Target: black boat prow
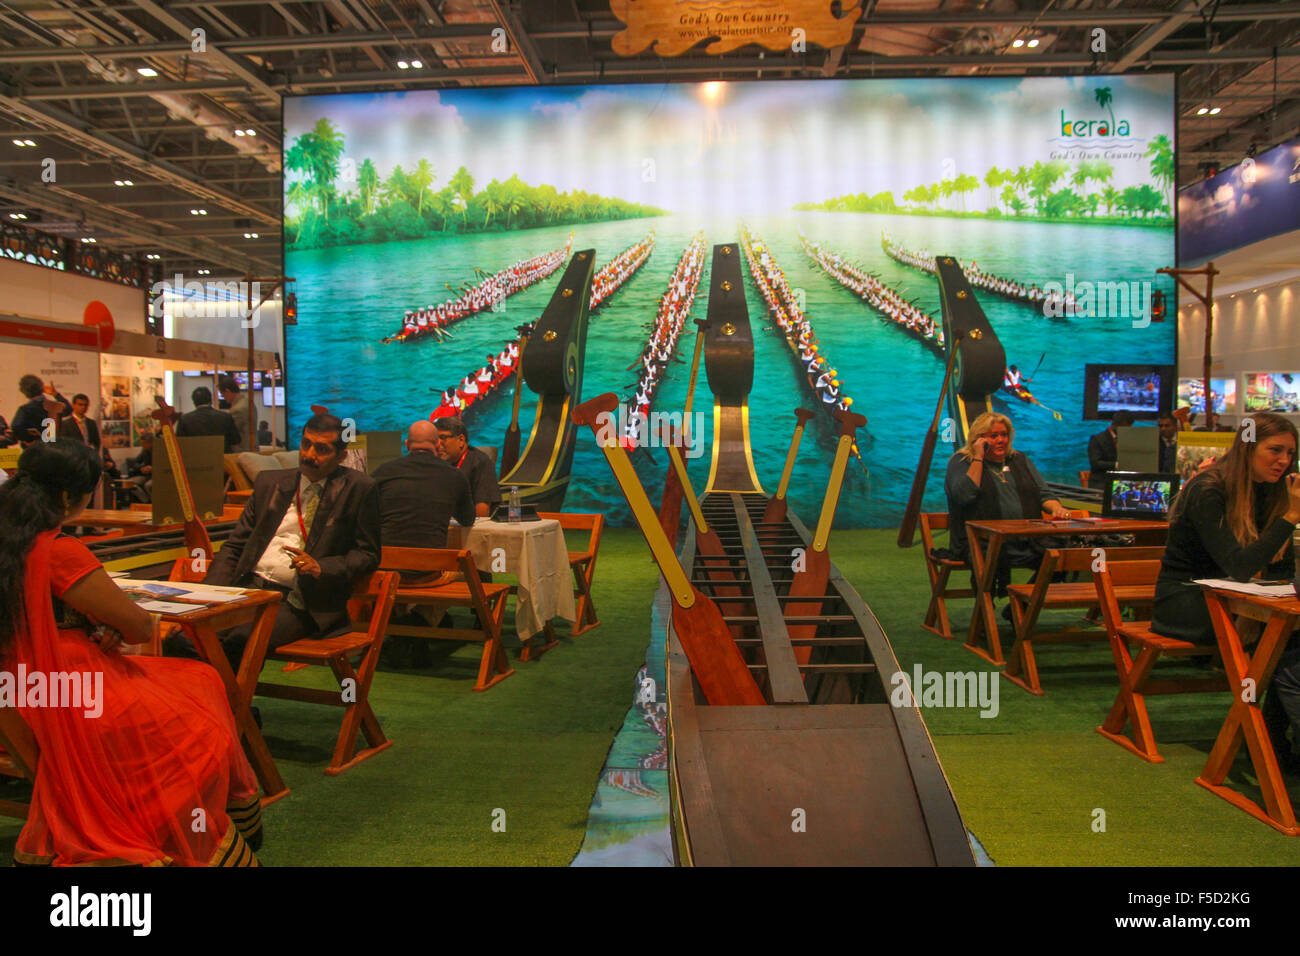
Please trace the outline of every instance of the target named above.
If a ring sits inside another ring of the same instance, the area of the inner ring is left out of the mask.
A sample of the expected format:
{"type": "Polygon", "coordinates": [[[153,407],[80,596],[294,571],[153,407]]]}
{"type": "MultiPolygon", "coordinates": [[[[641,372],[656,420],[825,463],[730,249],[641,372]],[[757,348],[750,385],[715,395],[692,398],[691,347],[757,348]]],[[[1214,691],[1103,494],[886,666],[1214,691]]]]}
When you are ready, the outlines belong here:
{"type": "Polygon", "coordinates": [[[991,398],[1003,385],[1006,368],[1005,351],[955,257],[938,255],[935,260],[941,300],[944,336],[950,350],[956,341],[957,360],[949,389],[949,404],[956,426],[957,447],[964,445],[969,424],[981,413],[992,410],[991,398]]]}
{"type": "Polygon", "coordinates": [[[540,511],[561,511],[569,480],[577,432],[571,418],[571,409],[580,403],[588,315],[595,261],[594,248],[575,252],[543,314],[534,327],[521,360],[522,380],[538,397],[534,423],[526,445],[516,465],[499,480],[502,488],[518,486],[522,501],[535,506],[540,511]]]}
{"type": "Polygon", "coordinates": [[[707,379],[714,396],[713,425],[716,438],[706,491],[731,491],[745,493],[763,493],[753,464],[749,434],[749,395],[753,384],[754,340],[745,299],[739,245],[733,242],[715,245],[713,251],[704,351],[707,379]]]}

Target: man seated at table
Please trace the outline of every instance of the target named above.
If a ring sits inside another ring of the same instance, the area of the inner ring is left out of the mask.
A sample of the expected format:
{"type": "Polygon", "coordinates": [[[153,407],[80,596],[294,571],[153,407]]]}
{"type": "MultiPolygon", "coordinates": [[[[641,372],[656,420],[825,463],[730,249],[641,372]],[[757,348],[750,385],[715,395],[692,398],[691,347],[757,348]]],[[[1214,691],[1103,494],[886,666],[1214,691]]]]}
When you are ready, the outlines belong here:
{"type": "Polygon", "coordinates": [[[461,470],[468,481],[477,516],[488,516],[501,499],[493,465],[488,456],[477,449],[469,446],[467,432],[462,419],[455,417],[441,417],[434,422],[438,435],[441,458],[461,470]]]}
{"type": "MultiPolygon", "coordinates": [[[[1046,487],[1043,477],[1025,455],[1013,449],[1014,428],[1007,416],[985,411],[970,425],[966,443],[949,461],[945,484],[949,506],[950,547],[958,559],[969,562],[970,554],[965,525],[969,521],[1000,519],[1040,519],[1042,511],[1055,518],[1067,518],[1069,513],[1046,487]]],[[[1002,597],[1009,582],[1011,566],[1038,568],[1046,545],[1041,538],[1021,539],[1009,538],[1002,549],[996,579],[996,594],[1002,597]]]]}
{"type": "Polygon", "coordinates": [[[141,503],[151,503],[152,481],[152,455],[154,439],[151,433],[145,432],[140,434],[141,452],[137,456],[127,459],[127,476],[132,486],[130,490],[132,496],[141,503]]]}
{"type": "MultiPolygon", "coordinates": [[[[378,487],[382,540],[385,546],[438,549],[446,546],[450,518],[454,517],[462,526],[471,527],[475,519],[475,509],[468,480],[464,472],[438,456],[439,442],[436,426],[427,420],[419,420],[409,427],[406,443],[407,456],[383,463],[372,475],[378,487]]],[[[424,639],[391,635],[383,647],[386,662],[401,666],[425,667],[430,661],[428,642],[424,639]]],[[[403,586],[426,586],[441,583],[442,576],[436,573],[401,572],[403,586]]],[[[433,623],[425,608],[417,608],[418,619],[404,621],[419,627],[433,623]]]]}
{"type": "MultiPolygon", "coordinates": [[[[346,606],[354,582],[378,567],[380,552],[379,496],[376,482],[364,473],[340,466],[346,447],[340,418],[323,412],[310,417],[304,425],[297,469],[262,471],[255,480],[252,493],[232,534],[211,562],[204,583],[281,591],[283,595],[268,645],[275,648],[307,636],[326,637],[350,627],[346,606]]],[[[221,638],[226,654],[236,669],[250,632],[248,625],[229,632],[221,638]]],[[[168,651],[184,655],[189,642],[171,640],[168,651]]]]}

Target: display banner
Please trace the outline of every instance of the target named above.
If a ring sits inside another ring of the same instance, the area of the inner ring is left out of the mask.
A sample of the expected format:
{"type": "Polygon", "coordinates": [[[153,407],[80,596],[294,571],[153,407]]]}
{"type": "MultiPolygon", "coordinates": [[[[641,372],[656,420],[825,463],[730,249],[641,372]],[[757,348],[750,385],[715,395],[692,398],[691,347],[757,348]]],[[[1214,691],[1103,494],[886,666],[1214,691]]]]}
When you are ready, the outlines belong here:
{"type": "Polygon", "coordinates": [[[101,358],[101,392],[102,412],[100,419],[102,442],[109,448],[139,447],[141,432],[155,433],[157,426],[152,414],[157,407],[155,396],[164,394],[164,363],[160,360],[121,355],[103,354],[101,358]]]}
{"type": "Polygon", "coordinates": [[[90,416],[95,418],[99,399],[99,354],[93,351],[52,347],[5,344],[0,350],[0,413],[10,422],[17,408],[28,400],[18,391],[18,381],[24,374],[35,374],[48,384],[53,384],[57,391],[70,401],[78,393],[84,394],[90,399],[90,416]]]}
{"type": "Polygon", "coordinates": [[[1290,232],[1300,227],[1300,137],[1221,172],[1216,176],[1188,186],[1180,191],[1178,199],[1179,229],[1179,255],[1182,263],[1192,265],[1260,240],[1290,232]]]}
{"type": "MultiPolygon", "coordinates": [[[[836,516],[839,526],[897,527],[943,380],[946,355],[934,255],[957,257],[1006,355],[1008,387],[992,397],[992,409],[1012,418],[1015,442],[1047,479],[1076,483],[1095,424],[1083,421],[1084,364],[1174,364],[1176,323],[1151,321],[1151,292],[1175,287],[1155,270],[1175,264],[1173,75],[936,78],[457,89],[286,98],[284,105],[284,269],[296,279],[300,322],[286,329],[289,434],[321,403],[368,433],[399,430],[432,415],[460,414],[474,446],[500,446],[511,420],[517,327],[538,320],[574,253],[597,250],[580,399],[615,391],[622,401],[619,428],[651,496],[658,496],[668,462],[653,415],[680,415],[687,395],[696,319],[707,316],[713,245],[734,246],[754,338],[754,376],[748,399],[753,465],[764,486],[777,484],[799,407],[816,409],[795,462],[790,501],[805,521],[816,520],[835,455],[837,405],[866,415],[836,516]]],[[[603,512],[617,525],[631,518],[597,444],[584,431],[577,442],[564,509],[603,512]]],[[[698,489],[708,479],[713,422],[709,382],[700,374],[685,458],[698,489]]],[[[924,507],[945,510],[943,479],[958,429],[942,428],[924,507]]],[[[525,387],[518,424],[527,442],[537,397],[525,387]]]]}
{"type": "Polygon", "coordinates": [[[843,45],[852,39],[853,26],[862,13],[859,2],[832,3],[827,0],[787,0],[776,5],[768,0],[611,0],[610,11],[628,26],[611,39],[613,51],[626,57],[637,54],[653,43],[656,55],[677,56],[704,40],[714,40],[702,50],[709,54],[721,54],[755,42],[772,50],[785,49],[803,53],[810,42],[825,48],[843,45]]]}

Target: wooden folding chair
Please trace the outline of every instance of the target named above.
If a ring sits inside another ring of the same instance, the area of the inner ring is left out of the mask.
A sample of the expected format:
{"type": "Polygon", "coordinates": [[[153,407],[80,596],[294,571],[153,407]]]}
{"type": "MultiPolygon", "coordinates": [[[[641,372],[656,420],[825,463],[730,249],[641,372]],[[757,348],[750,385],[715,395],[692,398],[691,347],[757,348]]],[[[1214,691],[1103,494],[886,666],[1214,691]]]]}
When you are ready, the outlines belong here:
{"type": "Polygon", "coordinates": [[[948,530],[950,516],[946,513],[921,513],[919,517],[920,529],[925,561],[931,588],[931,598],[923,624],[924,628],[948,640],[953,639],[945,598],[971,598],[975,594],[971,588],[956,589],[948,587],[949,576],[956,571],[970,570],[969,564],[955,559],[935,558],[932,554],[935,544],[934,532],[948,530]]]}
{"type": "Polygon", "coordinates": [[[1078,473],[1080,486],[1085,488],[1089,487],[1089,481],[1091,473],[1090,471],[1080,470],[1078,473]]]}
{"type": "Polygon", "coordinates": [[[510,589],[508,585],[481,581],[470,550],[386,547],[382,549],[381,566],[385,570],[433,573],[459,572],[460,580],[431,586],[397,586],[396,599],[398,604],[430,607],[435,617],[450,607],[467,607],[473,610],[479,623],[478,629],[446,628],[433,626],[391,625],[388,630],[394,635],[463,641],[481,642],[484,646],[474,690],[482,693],[513,674],[500,639],[510,589]]]}
{"type": "MultiPolygon", "coordinates": [[[[34,784],[39,754],[39,750],[33,733],[16,708],[6,707],[0,709],[0,759],[0,776],[26,779],[34,784]]],[[[0,799],[0,814],[24,820],[28,818],[29,804],[6,799],[0,799]]]]}
{"type": "Polygon", "coordinates": [[[574,596],[577,601],[577,619],[570,636],[577,636],[599,625],[594,606],[591,590],[600,538],[605,520],[603,514],[565,513],[538,513],[542,519],[557,519],[564,531],[576,530],[589,532],[588,545],[585,551],[568,551],[569,564],[575,580],[574,596]]]}
{"type": "Polygon", "coordinates": [[[1116,590],[1133,585],[1154,585],[1160,569],[1159,560],[1107,562],[1105,568],[1093,574],[1093,583],[1100,603],[1118,674],[1119,692],[1106,720],[1096,731],[1151,764],[1165,761],[1158,752],[1145,701],[1146,695],[1224,691],[1229,690],[1226,675],[1170,680],[1156,680],[1151,677],[1153,666],[1162,657],[1220,657],[1217,646],[1195,644],[1154,634],[1149,628],[1150,621],[1126,622],[1121,620],[1116,590]],[[1136,661],[1130,654],[1130,644],[1141,649],[1136,661]],[[1132,738],[1124,733],[1125,724],[1132,724],[1132,738]]]}
{"type": "MultiPolygon", "coordinates": [[[[1036,630],[1041,611],[1077,608],[1095,612],[1099,607],[1096,589],[1089,580],[1052,582],[1057,573],[1091,575],[1099,557],[1109,560],[1159,560],[1166,549],[1157,547],[1110,548],[1088,547],[1046,550],[1033,583],[1009,585],[1007,589],[1015,638],[1002,676],[1033,694],[1042,696],[1034,649],[1035,644],[1088,643],[1108,640],[1106,632],[1071,626],[1042,631],[1036,630]]],[[[1148,615],[1154,596],[1154,585],[1126,585],[1114,588],[1118,606],[1142,608],[1148,615]]]]}
{"type": "Polygon", "coordinates": [[[347,609],[355,629],[333,637],[300,639],[269,651],[266,658],[306,664],[329,665],[339,683],[339,690],[331,691],[259,681],[255,693],[264,696],[343,707],[345,711],[331,762],[325,773],[334,776],[391,746],[369,704],[368,695],[391,614],[397,589],[398,576],[391,572],[377,571],[355,583],[347,609]],[[363,732],[369,746],[357,751],[358,731],[363,732]],[[354,670],[349,658],[361,654],[359,666],[354,670]]]}

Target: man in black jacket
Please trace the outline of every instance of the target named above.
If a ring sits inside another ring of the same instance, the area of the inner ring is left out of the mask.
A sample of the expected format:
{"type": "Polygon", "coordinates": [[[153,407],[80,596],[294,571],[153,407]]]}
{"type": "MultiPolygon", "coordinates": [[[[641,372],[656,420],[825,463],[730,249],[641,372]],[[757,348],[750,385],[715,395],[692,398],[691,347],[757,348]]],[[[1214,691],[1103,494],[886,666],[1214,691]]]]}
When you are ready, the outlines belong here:
{"type": "Polygon", "coordinates": [[[1132,425],[1134,419],[1132,413],[1121,410],[1114,413],[1110,425],[1105,431],[1092,435],[1089,440],[1088,453],[1090,465],[1090,474],[1089,483],[1090,487],[1100,487],[1101,480],[1106,473],[1117,470],[1118,459],[1117,446],[1117,428],[1132,425]]]}
{"type": "Polygon", "coordinates": [[[234,419],[230,414],[211,407],[212,399],[211,391],[205,387],[198,387],[192,391],[192,399],[196,407],[194,411],[182,415],[175,429],[176,437],[209,436],[222,436],[225,440],[225,452],[229,453],[240,448],[242,440],[234,419]]]}
{"type": "Polygon", "coordinates": [[[60,413],[53,416],[57,421],[71,408],[71,404],[51,386],[48,390],[44,382],[36,375],[29,374],[21,377],[19,384],[20,391],[28,401],[19,407],[15,414],[10,427],[15,440],[24,447],[32,442],[41,438],[45,420],[52,416],[44,404],[49,398],[64,406],[60,413]]]}
{"type": "MultiPolygon", "coordinates": [[[[378,490],[374,481],[364,473],[340,466],[347,445],[342,439],[343,424],[335,415],[315,413],[304,425],[298,470],[264,471],[257,476],[251,496],[232,534],[210,564],[204,583],[279,590],[284,596],[269,640],[272,648],[309,636],[324,637],[350,626],[346,607],[354,582],[378,567],[381,546],[378,490]]],[[[232,665],[237,666],[250,630],[245,626],[225,634],[221,640],[232,665]]]]}
{"type": "Polygon", "coordinates": [[[71,414],[63,418],[59,426],[59,437],[82,442],[97,450],[100,446],[100,436],[98,426],[94,419],[88,417],[89,403],[88,396],[80,393],[73,396],[71,414]]]}

